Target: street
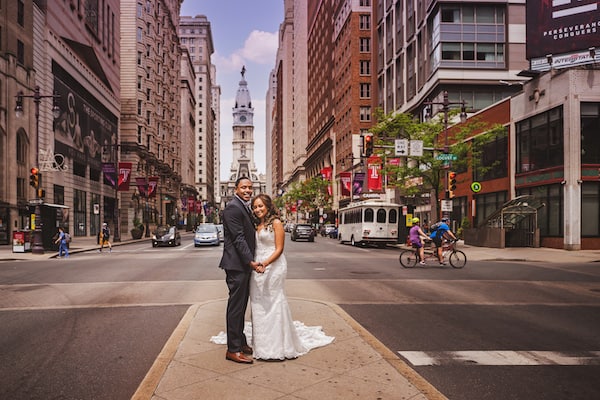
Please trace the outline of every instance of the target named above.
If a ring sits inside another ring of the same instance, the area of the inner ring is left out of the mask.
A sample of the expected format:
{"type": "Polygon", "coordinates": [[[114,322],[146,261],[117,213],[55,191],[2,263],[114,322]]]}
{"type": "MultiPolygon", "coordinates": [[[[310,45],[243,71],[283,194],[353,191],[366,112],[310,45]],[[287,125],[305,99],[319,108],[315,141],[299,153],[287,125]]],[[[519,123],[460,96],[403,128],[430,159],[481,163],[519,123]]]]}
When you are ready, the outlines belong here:
{"type": "MultiPolygon", "coordinates": [[[[423,268],[403,269],[398,262],[399,249],[362,248],[339,244],[336,240],[318,237],[314,243],[286,240],[288,267],[287,296],[335,302],[379,340],[450,399],[586,399],[600,397],[600,345],[599,332],[600,276],[596,263],[566,265],[514,262],[469,261],[463,270],[431,265],[423,268]]],[[[190,235],[184,236],[180,248],[152,248],[147,242],[115,247],[112,254],[92,252],[74,254],[68,259],[1,262],[0,268],[0,397],[14,399],[129,399],[180,320],[189,305],[227,297],[223,272],[217,267],[223,247],[193,247],[190,235]]]]}

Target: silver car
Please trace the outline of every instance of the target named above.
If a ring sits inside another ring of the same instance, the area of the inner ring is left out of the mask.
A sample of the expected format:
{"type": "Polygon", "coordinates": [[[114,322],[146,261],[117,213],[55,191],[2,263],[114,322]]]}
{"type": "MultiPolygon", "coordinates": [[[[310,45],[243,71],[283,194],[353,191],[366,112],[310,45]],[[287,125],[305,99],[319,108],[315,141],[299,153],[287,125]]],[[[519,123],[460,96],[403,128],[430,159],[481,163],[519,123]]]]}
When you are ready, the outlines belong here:
{"type": "Polygon", "coordinates": [[[194,238],[194,246],[197,247],[203,245],[207,245],[220,246],[220,234],[218,229],[216,225],[212,224],[200,224],[195,231],[194,238]]]}

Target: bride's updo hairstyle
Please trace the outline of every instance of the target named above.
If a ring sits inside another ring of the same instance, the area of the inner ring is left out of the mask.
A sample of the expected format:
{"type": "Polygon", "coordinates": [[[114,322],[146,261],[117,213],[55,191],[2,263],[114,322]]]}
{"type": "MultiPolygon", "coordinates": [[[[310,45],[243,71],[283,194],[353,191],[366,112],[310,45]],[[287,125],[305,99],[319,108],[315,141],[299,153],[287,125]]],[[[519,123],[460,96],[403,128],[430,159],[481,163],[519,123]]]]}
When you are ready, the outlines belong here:
{"type": "Polygon", "coordinates": [[[266,194],[258,194],[252,201],[252,206],[254,206],[254,202],[258,199],[262,201],[268,211],[265,217],[265,227],[272,227],[273,220],[278,219],[279,217],[279,213],[278,209],[274,206],[273,202],[270,196],[266,194]]]}

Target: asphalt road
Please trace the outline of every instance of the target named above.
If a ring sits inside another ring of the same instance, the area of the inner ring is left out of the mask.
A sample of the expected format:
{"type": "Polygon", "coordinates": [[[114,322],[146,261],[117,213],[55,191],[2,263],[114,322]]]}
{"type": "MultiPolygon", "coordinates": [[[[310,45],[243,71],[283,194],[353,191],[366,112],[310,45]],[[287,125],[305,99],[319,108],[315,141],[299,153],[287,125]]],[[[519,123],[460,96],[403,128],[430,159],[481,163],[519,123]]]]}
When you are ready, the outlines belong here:
{"type": "MultiPolygon", "coordinates": [[[[399,250],[352,247],[320,236],[315,243],[285,241],[288,266],[287,296],[335,302],[450,399],[579,399],[600,398],[599,368],[600,344],[597,333],[600,327],[598,283],[600,276],[596,265],[541,265],[533,263],[468,262],[463,270],[435,267],[404,269],[398,263],[399,250]],[[526,352],[543,351],[546,357],[558,352],[564,356],[557,365],[514,365],[520,359],[510,352],[526,352]],[[503,365],[489,365],[494,356],[503,356],[503,365]],[[428,357],[433,365],[421,362],[428,357]]],[[[91,252],[75,254],[68,259],[31,262],[0,262],[0,398],[21,399],[129,399],[190,304],[227,297],[223,274],[217,267],[222,247],[194,248],[188,235],[182,246],[175,248],[153,248],[145,242],[116,247],[112,254],[91,252]]]]}

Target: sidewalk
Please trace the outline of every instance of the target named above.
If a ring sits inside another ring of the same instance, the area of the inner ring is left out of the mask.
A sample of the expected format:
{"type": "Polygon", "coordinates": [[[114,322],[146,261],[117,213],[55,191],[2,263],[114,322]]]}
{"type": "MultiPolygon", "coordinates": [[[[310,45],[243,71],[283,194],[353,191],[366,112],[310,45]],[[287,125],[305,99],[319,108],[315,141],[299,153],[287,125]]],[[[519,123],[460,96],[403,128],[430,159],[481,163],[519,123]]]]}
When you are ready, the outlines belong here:
{"type": "Polygon", "coordinates": [[[314,350],[294,360],[270,362],[257,360],[251,365],[234,363],[225,359],[226,346],[210,343],[209,338],[223,330],[226,299],[192,306],[184,317],[132,398],[134,400],[162,400],[203,399],[227,400],[244,399],[277,400],[350,399],[386,399],[437,400],[446,398],[337,306],[332,304],[302,299],[288,299],[294,318],[312,326],[317,325],[323,326],[325,333],[335,337],[334,343],[314,350]]]}
{"type": "MultiPolygon", "coordinates": [[[[307,299],[289,298],[293,318],[310,326],[321,325],[326,334],[336,338],[333,344],[315,349],[298,359],[279,362],[256,361],[251,365],[238,364],[225,360],[225,346],[211,343],[209,339],[224,329],[226,298],[192,305],[171,336],[132,398],[136,400],[233,399],[287,400],[314,399],[387,399],[438,400],[446,398],[411,368],[335,304],[307,299]]],[[[600,262],[600,251],[569,251],[545,248],[521,248],[499,249],[470,246],[459,243],[459,249],[463,250],[470,261],[519,261],[553,263],[600,262]]],[[[56,252],[47,252],[42,255],[27,253],[12,253],[12,246],[0,246],[0,261],[48,259],[56,256],[56,252]]],[[[71,244],[70,254],[98,249],[95,238],[75,238],[71,244]]],[[[122,242],[112,244],[118,246],[149,240],[149,238],[134,240],[124,238],[122,242]]]]}

